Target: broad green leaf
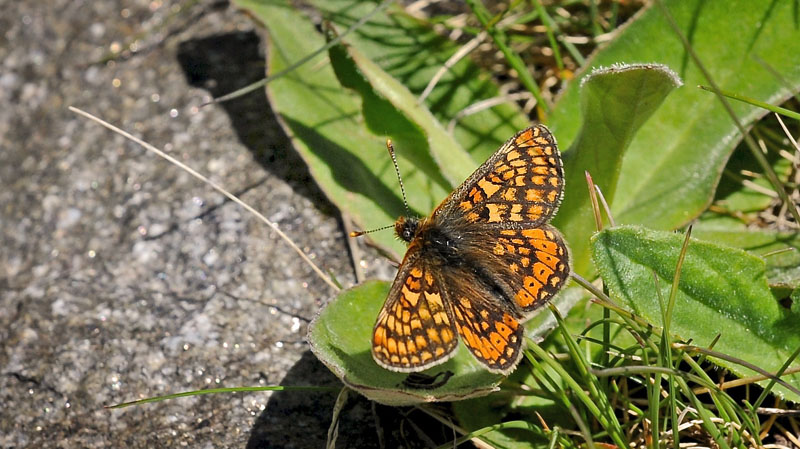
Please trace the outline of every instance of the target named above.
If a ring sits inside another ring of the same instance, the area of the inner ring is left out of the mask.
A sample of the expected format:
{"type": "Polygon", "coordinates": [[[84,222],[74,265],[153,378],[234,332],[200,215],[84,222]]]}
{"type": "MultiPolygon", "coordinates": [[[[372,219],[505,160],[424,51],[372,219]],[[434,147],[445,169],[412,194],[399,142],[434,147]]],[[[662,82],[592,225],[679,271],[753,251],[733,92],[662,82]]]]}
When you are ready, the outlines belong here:
{"type": "MultiPolygon", "coordinates": [[[[354,217],[360,226],[373,228],[392,223],[404,210],[395,174],[385,148],[385,137],[376,136],[367,129],[361,117],[361,101],[356,95],[341,86],[327,61],[327,52],[267,85],[267,93],[272,105],[297,150],[307,163],[310,171],[330,200],[339,206],[344,214],[354,217]]],[[[311,53],[325,45],[325,39],[301,12],[283,2],[241,0],[237,4],[250,10],[266,24],[269,37],[267,41],[268,73],[276,73],[302,57],[311,53]]],[[[434,204],[447,192],[422,172],[408,172],[405,178],[409,180],[409,189],[421,203],[434,204]]],[[[404,248],[390,232],[374,233],[373,238],[382,245],[399,253],[404,248]]]]}
{"type": "MultiPolygon", "coordinates": [[[[427,145],[413,145],[415,141],[401,132],[398,140],[391,131],[408,131],[407,123],[398,123],[392,119],[402,115],[390,101],[374,103],[341,86],[328,63],[327,53],[266,86],[271,104],[318,184],[331,200],[362,229],[374,229],[390,224],[405,211],[394,171],[385,149],[386,137],[397,139],[405,148],[398,148],[398,158],[411,209],[425,215],[446,197],[455,181],[445,180],[441,166],[453,172],[470,172],[505,140],[529,123],[515,105],[503,104],[453,122],[453,135],[475,160],[474,166],[468,168],[463,153],[438,155],[442,165],[432,165],[427,145]],[[388,103],[394,111],[379,115],[388,103]],[[364,118],[362,106],[367,109],[369,116],[364,118]]],[[[365,49],[364,53],[417,94],[458,47],[405,15],[399,7],[391,6],[391,14],[379,13],[346,38],[355,51],[365,49]]],[[[305,14],[285,1],[267,0],[236,0],[238,5],[249,10],[266,25],[268,32],[268,73],[273,74],[325,45],[325,40],[305,14]]],[[[483,74],[468,60],[462,60],[448,71],[426,101],[435,117],[448,120],[468,105],[498,94],[487,74],[483,74]]],[[[319,1],[320,11],[342,31],[372,11],[377,2],[319,1]]],[[[368,88],[385,100],[399,94],[386,84],[390,79],[365,58],[365,62],[359,69],[364,78],[381,85],[368,88]]],[[[370,234],[369,238],[397,255],[404,253],[405,247],[389,231],[370,234]]],[[[450,139],[435,120],[411,126],[438,132],[437,139],[450,139]]],[[[417,115],[425,115],[424,106],[412,106],[407,97],[400,102],[406,108],[415,107],[417,115]]],[[[442,150],[437,140],[434,150],[442,150]]]]}
{"type": "MultiPolygon", "coordinates": [[[[720,336],[713,350],[744,360],[770,372],[776,372],[800,344],[800,310],[784,308],[772,295],[766,282],[764,261],[742,250],[694,240],[689,245],[681,273],[671,328],[676,335],[699,346],[709,345],[720,336]]],[[[660,299],[669,298],[673,278],[683,239],[683,235],[635,227],[626,226],[604,230],[593,237],[593,259],[613,299],[657,326],[662,325],[660,299]],[[659,279],[656,285],[654,274],[659,279]]],[[[721,360],[714,361],[740,375],[755,375],[750,369],[721,360]]],[[[795,402],[800,397],[778,384],[775,390],[795,402]]],[[[782,377],[789,384],[800,388],[800,373],[782,377]]]]}
{"type": "Polygon", "coordinates": [[[414,162],[416,167],[431,167],[431,171],[426,173],[435,181],[443,175],[446,181],[438,182],[446,189],[451,189],[459,184],[470,175],[476,166],[469,153],[465,152],[424,105],[419,104],[417,98],[404,86],[385,72],[378,66],[345,41],[342,45],[338,45],[330,49],[330,57],[334,70],[343,86],[355,89],[361,95],[363,102],[363,114],[367,124],[373,132],[389,134],[394,139],[397,153],[401,155],[408,153],[416,155],[414,162]]]}
{"type": "MultiPolygon", "coordinates": [[[[503,377],[488,372],[460,342],[455,356],[445,363],[420,373],[434,378],[433,383],[445,382],[436,388],[423,384],[416,389],[413,385],[414,376],[409,377],[409,373],[394,373],[379,366],[372,360],[371,345],[373,325],[389,291],[390,283],[375,281],[369,281],[341,293],[336,298],[325,306],[309,327],[308,339],[315,355],[349,386],[371,399],[386,404],[399,405],[435,401],[454,401],[488,394],[496,390],[503,377]]],[[[527,337],[538,338],[554,326],[554,321],[549,313],[537,313],[526,323],[527,337]]],[[[570,286],[560,293],[553,301],[562,314],[568,311],[582,296],[582,289],[570,286]]]]}
{"type": "Polygon", "coordinates": [[[639,64],[598,69],[584,79],[581,88],[581,116],[583,125],[579,134],[563,157],[566,189],[563,202],[553,224],[561,229],[570,245],[573,269],[584,276],[589,276],[589,239],[596,226],[593,218],[585,176],[586,170],[590,173],[596,185],[600,186],[607,198],[613,198],[625,153],[632,138],[645,121],[652,115],[670,92],[681,84],[673,72],[664,66],[639,64]]]}
{"type": "Polygon", "coordinates": [[[373,361],[371,353],[371,340],[373,324],[388,293],[391,284],[379,281],[368,281],[342,293],[324,308],[310,326],[308,337],[313,353],[349,386],[372,400],[389,405],[407,405],[424,402],[439,401],[451,401],[485,395],[496,390],[503,377],[486,371],[464,347],[459,346],[456,356],[443,364],[422,372],[423,376],[431,376],[425,381],[415,380],[420,374],[396,373],[382,368],[373,361]]]}
{"type": "MultiPolygon", "coordinates": [[[[636,134],[624,159],[612,207],[618,222],[644,224],[657,229],[673,229],[700,215],[712,199],[723,168],[741,136],[715,96],[694,86],[707,83],[658,9],[652,7],[627,26],[604,48],[595,54],[584,69],[587,74],[594,68],[621,62],[644,61],[664,64],[676,71],[686,84],[667,99],[659,110],[636,134]]],[[[794,2],[738,0],[725,1],[667,0],[665,4],[720,87],[771,103],[778,103],[800,88],[800,52],[788,50],[796,47],[800,34],[794,2]],[[788,89],[758,62],[756,57],[766,62],[790,84],[788,89]]],[[[577,138],[581,124],[577,119],[579,111],[578,77],[560,99],[549,121],[551,128],[565,147],[577,138]]],[[[750,123],[766,113],[763,109],[735,102],[732,106],[743,123],[750,123]]]]}
{"type": "MultiPolygon", "coordinates": [[[[498,97],[500,93],[492,80],[493,74],[479,69],[467,56],[448,69],[424,102],[435,117],[452,132],[459,144],[470,153],[477,164],[485,160],[504,142],[514,134],[530,124],[525,114],[511,101],[464,116],[462,110],[482,100],[498,97]]],[[[417,96],[421,94],[429,82],[444,65],[448,58],[461,48],[461,44],[453,42],[432,29],[430,25],[408,15],[400,4],[391,5],[386,14],[379,14],[346,38],[347,42],[417,96]]],[[[350,26],[373,10],[379,2],[358,0],[313,0],[313,4],[317,7],[323,18],[335,24],[340,31],[350,26]]]]}
{"type": "Polygon", "coordinates": [[[697,238],[734,247],[743,249],[763,259],[766,265],[766,276],[771,287],[789,289],[800,287],[800,233],[788,231],[777,231],[766,229],[748,229],[741,223],[735,220],[723,218],[701,220],[694,226],[693,233],[697,238]]]}

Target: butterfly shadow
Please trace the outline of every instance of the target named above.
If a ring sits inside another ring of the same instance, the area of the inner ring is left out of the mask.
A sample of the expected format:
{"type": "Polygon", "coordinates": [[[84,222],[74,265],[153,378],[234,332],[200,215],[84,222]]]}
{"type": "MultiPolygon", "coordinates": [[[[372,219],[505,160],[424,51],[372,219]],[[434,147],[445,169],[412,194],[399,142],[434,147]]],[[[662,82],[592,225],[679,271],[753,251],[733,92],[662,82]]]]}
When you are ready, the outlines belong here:
{"type": "MultiPolygon", "coordinates": [[[[247,445],[247,449],[294,447],[325,447],[333,410],[337,395],[337,391],[275,391],[270,397],[263,412],[259,415],[251,430],[247,445]]],[[[306,351],[278,384],[285,386],[299,386],[340,387],[341,383],[310,351],[306,351]]],[[[359,440],[366,442],[375,440],[375,433],[369,405],[365,399],[348,405],[342,412],[340,432],[346,428],[347,439],[352,447],[370,447],[370,445],[358,445],[359,440]]]]}

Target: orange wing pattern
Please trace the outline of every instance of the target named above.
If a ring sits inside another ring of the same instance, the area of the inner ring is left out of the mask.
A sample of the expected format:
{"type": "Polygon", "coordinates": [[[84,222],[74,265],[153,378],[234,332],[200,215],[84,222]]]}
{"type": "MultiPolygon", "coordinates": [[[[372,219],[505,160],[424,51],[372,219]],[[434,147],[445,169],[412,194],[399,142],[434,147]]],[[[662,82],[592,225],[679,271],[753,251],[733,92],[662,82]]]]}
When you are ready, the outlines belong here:
{"type": "Polygon", "coordinates": [[[486,267],[491,276],[504,280],[510,287],[515,305],[525,314],[536,309],[547,302],[561,289],[569,274],[568,250],[559,232],[547,225],[537,228],[500,230],[491,250],[494,263],[486,267]]]}
{"type": "Polygon", "coordinates": [[[428,219],[399,218],[395,226],[396,235],[409,243],[409,248],[374,328],[372,352],[377,364],[394,371],[413,372],[424,370],[449,359],[457,347],[456,334],[460,335],[473,356],[491,372],[509,374],[521,359],[524,340],[524,322],[533,310],[543,305],[560,290],[569,275],[569,254],[565,242],[557,230],[547,224],[558,208],[564,187],[563,170],[555,140],[546,127],[539,125],[523,130],[509,140],[439,206],[428,219]]]}
{"type": "Polygon", "coordinates": [[[539,125],[523,130],[510,139],[452,194],[433,214],[448,217],[463,215],[469,223],[524,223],[530,226],[545,223],[554,215],[560,203],[563,189],[563,170],[555,139],[546,127],[539,125]]]}
{"type": "Polygon", "coordinates": [[[372,352],[374,360],[380,365],[392,371],[407,372],[420,371],[443,362],[450,358],[457,346],[457,338],[441,288],[435,280],[430,269],[426,269],[416,250],[412,247],[408,252],[385,303],[380,312],[373,331],[372,352]]]}
{"type": "Polygon", "coordinates": [[[480,279],[465,272],[467,279],[463,278],[459,281],[446,283],[448,290],[447,296],[451,301],[456,327],[464,343],[476,359],[485,365],[490,372],[508,374],[513,370],[521,358],[524,341],[524,329],[513,310],[502,306],[496,293],[480,279]]]}

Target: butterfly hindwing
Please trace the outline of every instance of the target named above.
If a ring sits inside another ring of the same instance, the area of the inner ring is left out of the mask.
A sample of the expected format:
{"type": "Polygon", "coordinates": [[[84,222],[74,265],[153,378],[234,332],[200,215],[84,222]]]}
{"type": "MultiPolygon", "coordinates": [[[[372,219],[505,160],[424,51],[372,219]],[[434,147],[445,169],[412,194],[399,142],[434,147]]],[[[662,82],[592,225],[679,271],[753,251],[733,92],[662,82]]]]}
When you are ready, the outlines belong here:
{"type": "Polygon", "coordinates": [[[412,245],[391,288],[389,295],[380,312],[373,330],[372,353],[375,360],[382,366],[393,371],[408,372],[420,371],[443,362],[450,358],[457,346],[457,337],[440,285],[436,282],[431,269],[426,267],[424,258],[419,257],[416,247],[412,245]]]}
{"type": "Polygon", "coordinates": [[[489,277],[502,281],[517,308],[525,315],[545,304],[559,291],[569,276],[569,253],[566,245],[558,230],[548,225],[539,227],[516,229],[512,228],[496,230],[493,238],[474,241],[474,245],[485,246],[472,252],[487,254],[477,260],[489,262],[481,264],[489,277]]]}
{"type": "Polygon", "coordinates": [[[464,343],[476,359],[483,363],[490,372],[508,374],[518,363],[522,354],[524,331],[513,308],[502,302],[502,298],[498,297],[496,289],[489,285],[491,279],[478,277],[472,270],[446,269],[442,272],[443,281],[458,333],[464,343]]]}

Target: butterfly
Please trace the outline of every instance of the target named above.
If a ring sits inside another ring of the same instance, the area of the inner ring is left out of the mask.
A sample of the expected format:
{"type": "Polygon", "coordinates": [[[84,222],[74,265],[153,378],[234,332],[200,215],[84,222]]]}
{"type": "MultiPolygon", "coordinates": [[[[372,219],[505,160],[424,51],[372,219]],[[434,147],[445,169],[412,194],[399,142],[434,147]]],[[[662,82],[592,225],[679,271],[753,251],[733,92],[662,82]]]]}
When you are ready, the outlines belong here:
{"type": "Polygon", "coordinates": [[[519,132],[503,145],[426,218],[400,217],[394,225],[395,233],[408,244],[408,248],[373,330],[372,355],[377,364],[389,370],[401,372],[418,372],[440,364],[453,356],[458,346],[459,336],[474,357],[492,373],[509,374],[520,361],[524,343],[524,323],[534,310],[547,303],[562,287],[569,275],[569,251],[560,233],[547,223],[558,210],[564,186],[563,169],[555,138],[544,125],[535,125],[519,132]]]}

